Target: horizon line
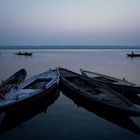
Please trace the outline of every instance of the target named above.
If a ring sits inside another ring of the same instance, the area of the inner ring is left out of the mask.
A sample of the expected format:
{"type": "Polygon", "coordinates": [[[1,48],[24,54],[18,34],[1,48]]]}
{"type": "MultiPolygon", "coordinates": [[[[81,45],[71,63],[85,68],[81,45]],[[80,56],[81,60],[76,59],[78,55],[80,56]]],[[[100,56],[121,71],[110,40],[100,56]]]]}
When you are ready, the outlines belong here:
{"type": "Polygon", "coordinates": [[[140,49],[140,44],[139,46],[137,45],[133,45],[135,46],[131,45],[0,45],[0,49],[140,49]]]}

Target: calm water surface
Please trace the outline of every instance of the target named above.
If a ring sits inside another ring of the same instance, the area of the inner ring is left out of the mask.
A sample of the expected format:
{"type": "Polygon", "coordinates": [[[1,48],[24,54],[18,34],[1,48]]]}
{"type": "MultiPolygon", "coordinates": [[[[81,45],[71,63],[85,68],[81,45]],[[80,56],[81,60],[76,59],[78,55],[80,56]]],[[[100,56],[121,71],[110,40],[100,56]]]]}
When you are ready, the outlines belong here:
{"type": "MultiPolygon", "coordinates": [[[[41,103],[38,103],[24,110],[10,114],[0,113],[0,140],[4,140],[19,139],[23,140],[26,139],[42,140],[51,139],[66,139],[70,140],[75,139],[87,140],[110,139],[121,139],[134,140],[140,139],[140,117],[133,117],[121,116],[116,114],[113,116],[106,115],[103,110],[99,110],[95,107],[89,107],[82,103],[72,100],[66,96],[60,91],[56,91],[58,92],[54,92],[50,100],[41,101],[41,103]]],[[[7,78],[16,71],[24,67],[27,70],[28,74],[27,78],[39,73],[47,70],[50,68],[54,68],[60,66],[74,71],[80,73],[79,69],[81,68],[97,72],[111,75],[120,78],[124,77],[128,80],[135,83],[140,84],[140,58],[135,58],[133,59],[126,57],[126,53],[129,53],[133,50],[127,49],[105,49],[83,50],[51,50],[37,49],[33,50],[26,50],[34,53],[32,57],[26,56],[18,56],[12,53],[19,51],[20,50],[0,50],[1,54],[0,55],[0,81],[7,78]]],[[[139,49],[132,51],[140,53],[139,49]]]]}

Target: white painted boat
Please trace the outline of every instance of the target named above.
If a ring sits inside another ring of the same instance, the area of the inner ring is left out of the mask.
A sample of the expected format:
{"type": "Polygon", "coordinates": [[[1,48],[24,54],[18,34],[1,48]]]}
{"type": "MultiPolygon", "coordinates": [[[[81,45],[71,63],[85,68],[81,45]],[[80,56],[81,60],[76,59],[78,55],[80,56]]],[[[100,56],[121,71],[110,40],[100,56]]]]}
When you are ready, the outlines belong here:
{"type": "Polygon", "coordinates": [[[50,92],[52,93],[48,96],[44,97],[44,98],[39,100],[39,101],[33,103],[28,106],[24,107],[21,109],[15,111],[3,113],[4,114],[0,115],[1,118],[0,123],[0,135],[1,135],[15,128],[20,126],[27,121],[30,121],[28,120],[32,119],[38,115],[42,113],[43,115],[43,113],[47,113],[47,111],[51,105],[55,103],[55,102],[59,96],[59,91],[57,89],[53,92],[50,92]]]}
{"type": "Polygon", "coordinates": [[[7,94],[4,99],[0,99],[0,110],[3,111],[10,111],[15,110],[22,107],[23,106],[25,106],[40,99],[49,94],[55,89],[59,82],[59,71],[57,69],[51,70],[52,69],[48,70],[48,71],[35,76],[25,81],[12,90],[7,94]]]}

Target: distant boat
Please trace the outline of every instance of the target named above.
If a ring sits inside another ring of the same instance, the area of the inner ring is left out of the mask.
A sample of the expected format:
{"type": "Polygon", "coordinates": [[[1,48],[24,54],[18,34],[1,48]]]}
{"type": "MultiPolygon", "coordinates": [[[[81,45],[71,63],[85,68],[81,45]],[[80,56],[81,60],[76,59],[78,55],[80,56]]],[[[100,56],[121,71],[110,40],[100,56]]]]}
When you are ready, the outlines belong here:
{"type": "Polygon", "coordinates": [[[20,109],[43,98],[49,95],[53,91],[55,90],[58,84],[59,80],[59,71],[56,69],[52,70],[50,70],[35,76],[23,82],[14,89],[10,91],[4,99],[0,99],[0,110],[6,112],[20,109]]]}
{"type": "Polygon", "coordinates": [[[140,109],[137,107],[131,102],[113,90],[110,89],[105,86],[99,84],[101,83],[94,81],[96,82],[90,82],[85,78],[79,74],[62,68],[59,68],[60,74],[60,81],[61,86],[69,91],[75,96],[79,96],[79,98],[82,98],[88,101],[87,102],[89,105],[90,103],[101,107],[104,111],[104,108],[108,110],[109,109],[117,113],[121,113],[125,115],[140,116],[140,109]]]}
{"type": "Polygon", "coordinates": [[[103,84],[107,85],[114,90],[118,91],[119,93],[126,94],[140,94],[140,86],[139,86],[124,79],[120,79],[110,76],[98,73],[85,70],[80,69],[81,72],[83,76],[84,76],[91,81],[97,81],[103,84]]]}
{"type": "Polygon", "coordinates": [[[19,84],[25,80],[27,74],[25,69],[21,69],[15,73],[7,79],[0,84],[0,98],[4,98],[2,97],[6,95],[9,90],[10,92],[10,88],[11,89],[19,84]]]}
{"type": "Polygon", "coordinates": [[[33,52],[20,52],[20,51],[14,54],[19,55],[23,55],[28,56],[32,56],[33,52]]]}
{"type": "Polygon", "coordinates": [[[136,53],[138,54],[134,53],[133,54],[133,50],[131,54],[125,54],[129,57],[140,57],[140,54],[136,53]]]}

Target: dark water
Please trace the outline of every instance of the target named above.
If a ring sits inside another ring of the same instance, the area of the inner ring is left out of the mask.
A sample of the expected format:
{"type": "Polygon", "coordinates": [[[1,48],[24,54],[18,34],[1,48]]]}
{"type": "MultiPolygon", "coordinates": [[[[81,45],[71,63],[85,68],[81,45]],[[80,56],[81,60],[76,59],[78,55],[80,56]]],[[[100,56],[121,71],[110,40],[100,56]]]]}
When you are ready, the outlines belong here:
{"type": "MultiPolygon", "coordinates": [[[[19,139],[23,140],[26,139],[38,139],[42,140],[51,139],[69,139],[67,140],[76,139],[89,139],[87,140],[100,139],[125,139],[129,140],[140,139],[140,117],[133,117],[123,116],[120,114],[107,114],[105,110],[100,110],[95,106],[89,106],[81,101],[75,98],[66,96],[67,94],[63,94],[64,91],[57,91],[51,94],[53,95],[49,99],[45,99],[29,107],[14,113],[0,113],[0,140],[4,140],[19,139]]],[[[79,50],[43,50],[40,49],[36,50],[27,50],[29,51],[33,51],[34,53],[32,57],[14,55],[13,53],[19,50],[0,50],[1,54],[0,55],[0,81],[5,79],[16,71],[21,68],[25,68],[28,73],[28,78],[34,75],[47,70],[50,68],[54,68],[59,66],[75,71],[79,73],[79,69],[81,68],[114,76],[120,78],[124,77],[128,80],[135,83],[140,84],[140,58],[135,58],[133,59],[126,57],[126,53],[133,51],[129,49],[118,50],[110,49],[79,50]]],[[[140,50],[132,50],[135,52],[140,53],[140,50]]],[[[69,91],[64,92],[66,93],[69,91]]]]}

